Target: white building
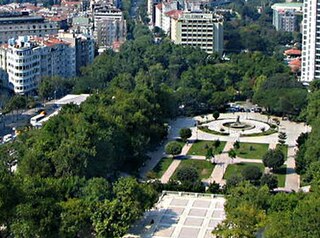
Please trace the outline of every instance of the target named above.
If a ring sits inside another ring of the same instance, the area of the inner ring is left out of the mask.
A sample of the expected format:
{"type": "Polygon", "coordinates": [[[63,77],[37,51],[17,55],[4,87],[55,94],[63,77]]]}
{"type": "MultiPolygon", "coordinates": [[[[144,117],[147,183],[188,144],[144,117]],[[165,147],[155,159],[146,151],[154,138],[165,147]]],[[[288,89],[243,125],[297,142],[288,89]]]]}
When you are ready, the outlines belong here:
{"type": "Polygon", "coordinates": [[[298,29],[298,25],[300,24],[297,17],[298,15],[302,15],[302,8],[303,4],[301,3],[277,3],[273,5],[272,4],[273,14],[273,25],[275,26],[276,30],[281,30],[290,32],[297,31],[298,29]]]}
{"type": "Polygon", "coordinates": [[[92,40],[73,35],[61,34],[59,36],[53,36],[41,38],[37,37],[21,36],[17,39],[11,38],[7,45],[2,45],[0,48],[0,75],[4,85],[18,94],[25,94],[37,89],[37,88],[42,76],[58,76],[64,78],[76,77],[77,68],[93,62],[93,54],[94,44],[92,40]]]}
{"type": "Polygon", "coordinates": [[[16,40],[13,39],[9,40],[9,44],[6,53],[6,61],[5,65],[8,76],[8,85],[14,92],[19,94],[23,94],[36,89],[40,79],[40,54],[41,48],[34,42],[30,42],[28,37],[20,37],[16,40]]]}
{"type": "Polygon", "coordinates": [[[155,10],[155,26],[156,26],[160,28],[167,34],[170,32],[171,19],[172,12],[177,11],[178,9],[178,3],[177,1],[173,1],[171,2],[163,2],[156,5],[155,10]]]}
{"type": "Polygon", "coordinates": [[[212,14],[214,13],[192,12],[184,12],[176,19],[172,18],[171,25],[171,40],[176,44],[187,45],[199,48],[210,54],[214,52],[221,54],[223,50],[223,18],[220,16],[212,14]]]}
{"type": "Polygon", "coordinates": [[[76,64],[75,66],[76,70],[76,74],[79,75],[81,67],[83,67],[93,63],[94,59],[94,55],[95,43],[93,37],[94,36],[88,35],[71,33],[59,32],[58,37],[60,39],[69,43],[70,43],[70,47],[76,48],[75,49],[76,55],[76,64]]]}
{"type": "Polygon", "coordinates": [[[302,50],[302,64],[301,81],[305,82],[309,82],[315,79],[320,79],[320,2],[313,0],[305,0],[303,7],[303,18],[302,31],[303,35],[302,50]]]}

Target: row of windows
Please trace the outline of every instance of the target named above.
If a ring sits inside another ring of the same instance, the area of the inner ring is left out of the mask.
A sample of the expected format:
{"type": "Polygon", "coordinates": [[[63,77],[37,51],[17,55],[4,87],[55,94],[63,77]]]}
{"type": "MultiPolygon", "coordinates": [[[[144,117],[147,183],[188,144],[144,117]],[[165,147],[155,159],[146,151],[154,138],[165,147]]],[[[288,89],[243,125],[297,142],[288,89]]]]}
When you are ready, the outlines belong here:
{"type": "Polygon", "coordinates": [[[28,85],[22,86],[15,86],[15,90],[21,91],[22,90],[27,90],[32,89],[36,87],[36,83],[33,83],[28,85]]]}
{"type": "MultiPolygon", "coordinates": [[[[12,61],[18,63],[23,63],[30,62],[33,58],[34,60],[40,58],[39,56],[35,55],[32,57],[24,58],[20,59],[16,59],[12,57],[8,57],[8,61],[12,61]]],[[[13,66],[12,64],[8,63],[8,64],[13,66]]]]}
{"type": "Polygon", "coordinates": [[[14,82],[18,84],[26,84],[33,83],[34,79],[34,77],[30,77],[32,78],[22,79],[15,79],[14,82]]]}
{"type": "Polygon", "coordinates": [[[196,43],[186,42],[182,42],[183,45],[197,46],[202,47],[210,47],[210,48],[214,45],[210,44],[206,44],[196,43]]]}
{"type": "Polygon", "coordinates": [[[182,37],[188,37],[186,36],[193,37],[211,37],[212,39],[213,35],[214,34],[201,34],[191,33],[185,34],[187,33],[182,33],[182,37]]]}
{"type": "MultiPolygon", "coordinates": [[[[18,29],[25,29],[23,28],[31,29],[35,29],[37,28],[42,29],[42,24],[40,25],[31,25],[33,26],[27,25],[18,25],[13,27],[13,26],[4,26],[1,28],[5,30],[18,29]]],[[[52,29],[53,27],[53,25],[49,25],[45,24],[46,25],[43,25],[44,30],[45,29],[49,28],[52,29]]]]}

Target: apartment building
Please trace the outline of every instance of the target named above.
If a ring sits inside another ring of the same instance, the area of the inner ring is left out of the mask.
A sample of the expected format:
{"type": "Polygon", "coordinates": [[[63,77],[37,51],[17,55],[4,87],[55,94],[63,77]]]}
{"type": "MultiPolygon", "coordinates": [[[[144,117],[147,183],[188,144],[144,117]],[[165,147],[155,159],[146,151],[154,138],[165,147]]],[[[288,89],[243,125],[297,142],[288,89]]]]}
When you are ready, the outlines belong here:
{"type": "Polygon", "coordinates": [[[223,20],[222,16],[216,15],[210,12],[209,13],[199,12],[184,12],[176,18],[172,18],[171,25],[171,40],[176,44],[187,45],[200,48],[209,54],[216,52],[222,55],[223,47],[223,20]]]}
{"type": "Polygon", "coordinates": [[[76,70],[76,74],[79,75],[80,73],[80,69],[83,67],[93,63],[94,59],[95,42],[94,41],[93,36],[89,35],[71,33],[59,32],[58,37],[60,39],[70,44],[69,47],[75,48],[76,56],[75,66],[76,70]]]}
{"type": "Polygon", "coordinates": [[[302,14],[302,8],[303,4],[301,3],[277,3],[273,5],[272,4],[273,14],[273,24],[278,32],[279,30],[291,32],[298,31],[299,29],[299,25],[300,23],[298,19],[302,14]]]}
{"type": "Polygon", "coordinates": [[[309,82],[316,79],[320,79],[320,0],[305,0],[303,4],[303,15],[302,32],[303,36],[302,49],[302,60],[301,81],[305,82],[309,82]]]}
{"type": "Polygon", "coordinates": [[[110,6],[102,5],[93,5],[93,16],[94,28],[93,33],[96,44],[100,49],[112,48],[114,42],[124,42],[126,39],[126,21],[124,18],[122,11],[116,8],[110,6]]]}
{"type": "Polygon", "coordinates": [[[44,18],[40,16],[29,16],[28,12],[17,13],[11,12],[13,13],[0,13],[0,44],[7,43],[9,39],[13,38],[17,38],[18,36],[25,35],[29,35],[42,37],[48,34],[56,34],[60,28],[58,22],[49,21],[44,18]]]}
{"type": "Polygon", "coordinates": [[[14,91],[16,94],[26,94],[37,89],[39,83],[42,77],[47,76],[58,76],[64,78],[68,78],[75,77],[80,70],[81,67],[93,62],[94,52],[94,42],[92,38],[81,35],[70,34],[64,33],[60,33],[59,35],[43,37],[25,36],[21,36],[16,39],[14,38],[10,39],[7,44],[0,46],[0,75],[3,85],[14,91]]]}

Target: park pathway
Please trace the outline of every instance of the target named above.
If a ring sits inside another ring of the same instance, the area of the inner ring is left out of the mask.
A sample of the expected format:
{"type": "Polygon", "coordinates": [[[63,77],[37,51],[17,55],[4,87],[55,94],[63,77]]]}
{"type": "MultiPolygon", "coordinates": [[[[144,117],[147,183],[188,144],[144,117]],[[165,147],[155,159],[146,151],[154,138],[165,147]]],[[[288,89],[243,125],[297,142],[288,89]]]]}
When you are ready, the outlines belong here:
{"type": "Polygon", "coordinates": [[[161,183],[168,183],[171,177],[174,173],[175,171],[178,167],[181,162],[181,160],[179,160],[175,159],[170,165],[163,175],[162,175],[161,179],[161,183]]]}
{"type": "MultiPolygon", "coordinates": [[[[181,162],[182,161],[178,159],[174,159],[170,166],[169,167],[162,176],[161,179],[161,183],[168,183],[171,177],[174,173],[175,171],[178,167],[181,162]]],[[[192,143],[186,143],[182,149],[181,154],[178,156],[186,156],[186,155],[191,147],[192,145],[192,143]]]]}
{"type": "Polygon", "coordinates": [[[229,141],[228,141],[225,146],[223,150],[223,153],[218,155],[215,155],[215,162],[216,164],[209,179],[205,180],[204,181],[208,183],[212,183],[213,182],[221,184],[223,184],[226,182],[223,180],[223,176],[228,165],[231,162],[228,155],[228,151],[233,148],[233,143],[235,142],[229,141]]]}
{"type": "Polygon", "coordinates": [[[288,150],[288,157],[286,163],[287,167],[286,171],[285,190],[292,191],[298,191],[300,188],[300,176],[296,173],[295,168],[295,159],[296,147],[289,147],[288,150]]]}
{"type": "Polygon", "coordinates": [[[277,143],[270,143],[268,148],[269,150],[273,150],[276,149],[277,143]]]}

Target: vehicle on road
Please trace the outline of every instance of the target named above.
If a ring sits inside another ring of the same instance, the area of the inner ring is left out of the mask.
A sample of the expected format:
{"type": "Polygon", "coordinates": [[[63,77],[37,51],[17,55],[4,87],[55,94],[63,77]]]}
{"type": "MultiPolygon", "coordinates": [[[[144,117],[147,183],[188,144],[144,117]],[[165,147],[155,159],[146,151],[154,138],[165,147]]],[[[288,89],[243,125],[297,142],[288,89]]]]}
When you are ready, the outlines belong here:
{"type": "Polygon", "coordinates": [[[42,113],[40,114],[39,114],[35,116],[30,119],[30,124],[35,127],[39,126],[38,123],[38,122],[44,118],[45,116],[46,115],[42,113]]]}
{"type": "Polygon", "coordinates": [[[2,143],[3,141],[3,143],[7,143],[13,140],[13,138],[12,134],[8,134],[4,136],[3,137],[2,143]]]}

